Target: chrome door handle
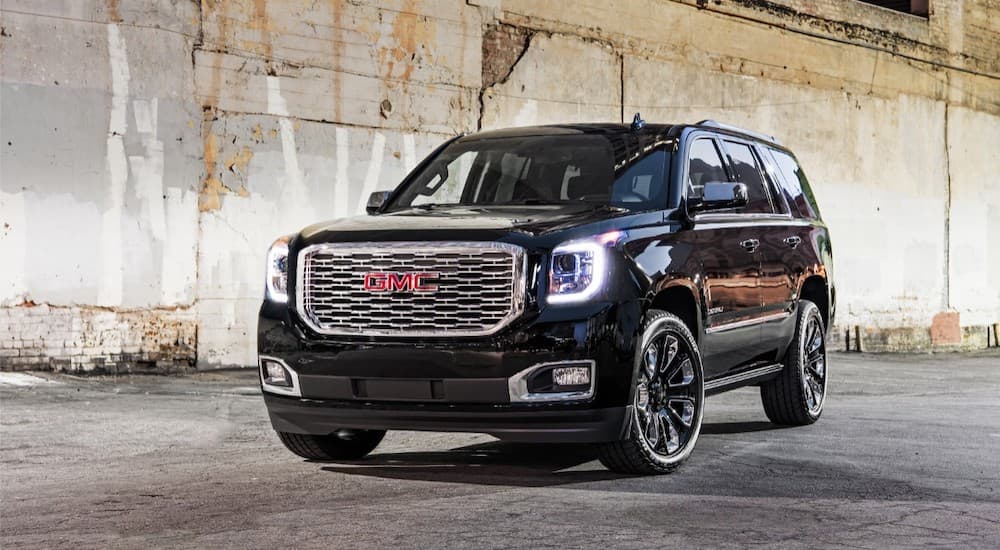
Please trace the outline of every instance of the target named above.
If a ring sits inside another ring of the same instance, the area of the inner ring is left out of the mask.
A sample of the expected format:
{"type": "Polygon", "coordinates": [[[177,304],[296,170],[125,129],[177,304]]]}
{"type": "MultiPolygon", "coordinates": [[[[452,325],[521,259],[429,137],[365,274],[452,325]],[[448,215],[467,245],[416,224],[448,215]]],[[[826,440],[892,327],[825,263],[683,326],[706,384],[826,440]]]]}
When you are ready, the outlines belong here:
{"type": "Polygon", "coordinates": [[[740,242],[740,246],[749,252],[753,252],[760,246],[760,241],[756,239],[748,239],[740,242]]]}
{"type": "Polygon", "coordinates": [[[802,239],[797,236],[790,236],[783,239],[783,242],[790,247],[794,249],[800,244],[802,239]]]}

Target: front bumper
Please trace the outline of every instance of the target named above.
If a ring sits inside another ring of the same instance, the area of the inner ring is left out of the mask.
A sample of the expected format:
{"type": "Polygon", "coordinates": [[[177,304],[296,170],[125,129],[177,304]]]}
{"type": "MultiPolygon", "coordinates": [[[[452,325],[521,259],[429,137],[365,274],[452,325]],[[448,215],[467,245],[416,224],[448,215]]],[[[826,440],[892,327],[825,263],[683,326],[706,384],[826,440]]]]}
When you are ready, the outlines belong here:
{"type": "Polygon", "coordinates": [[[265,393],[264,398],[272,425],[276,431],[311,434],[327,434],[338,428],[440,431],[485,433],[507,441],[583,443],[617,440],[621,438],[627,416],[627,407],[593,408],[553,408],[501,406],[480,408],[423,404],[375,403],[353,404],[341,401],[319,400],[278,396],[265,393]]]}
{"type": "Polygon", "coordinates": [[[341,428],[426,430],[487,433],[506,440],[584,442],[609,441],[620,438],[625,421],[634,364],[633,348],[640,319],[639,304],[604,303],[537,313],[487,337],[439,339],[333,338],[310,333],[286,308],[266,303],[259,318],[258,349],[262,357],[276,358],[296,373],[300,396],[276,395],[265,391],[265,401],[275,430],[296,433],[327,434],[341,428]],[[522,402],[510,399],[519,374],[539,364],[570,362],[593,363],[593,387],[584,398],[549,402],[522,402]]]}

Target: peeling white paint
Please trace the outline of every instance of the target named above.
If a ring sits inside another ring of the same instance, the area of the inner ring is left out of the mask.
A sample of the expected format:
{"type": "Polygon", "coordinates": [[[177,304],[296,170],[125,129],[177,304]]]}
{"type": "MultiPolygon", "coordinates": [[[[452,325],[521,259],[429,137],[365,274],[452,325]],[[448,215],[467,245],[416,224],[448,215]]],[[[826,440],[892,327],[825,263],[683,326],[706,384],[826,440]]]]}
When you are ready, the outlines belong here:
{"type": "Polygon", "coordinates": [[[348,215],[348,201],[349,183],[348,173],[349,151],[349,142],[348,133],[345,128],[339,127],[335,131],[336,139],[336,172],[334,186],[333,213],[335,217],[343,217],[348,215]]]}
{"type": "Polygon", "coordinates": [[[273,76],[268,76],[266,80],[267,90],[267,109],[269,114],[278,116],[287,117],[288,115],[287,103],[281,94],[281,82],[279,77],[273,76]]]}
{"type": "Polygon", "coordinates": [[[417,162],[415,150],[415,137],[411,134],[406,134],[403,138],[404,150],[403,152],[404,168],[407,173],[413,170],[416,166],[417,162]]]}
{"type": "Polygon", "coordinates": [[[99,284],[98,305],[113,306],[121,304],[123,291],[123,258],[122,215],[124,196],[128,175],[128,166],[124,146],[124,135],[127,130],[127,113],[130,75],[125,41],[117,24],[108,24],[107,31],[112,94],[107,141],[106,163],[109,176],[109,204],[102,216],[100,251],[102,273],[99,284]]]}
{"type": "Polygon", "coordinates": [[[375,132],[368,167],[359,199],[357,209],[357,213],[364,213],[367,202],[367,199],[371,193],[377,190],[380,175],[385,152],[386,138],[381,132],[375,132]]]}
{"type": "Polygon", "coordinates": [[[143,220],[148,223],[153,237],[162,242],[167,236],[166,229],[165,208],[163,196],[164,154],[163,142],[157,138],[158,100],[155,98],[149,101],[137,100],[132,102],[137,129],[142,139],[145,154],[129,156],[129,165],[134,178],[133,184],[136,195],[143,203],[143,220]]]}
{"type": "Polygon", "coordinates": [[[309,204],[308,191],[305,186],[302,172],[300,168],[293,124],[288,117],[287,103],[281,92],[281,81],[279,77],[268,76],[267,81],[268,103],[268,113],[279,116],[279,125],[285,175],[283,189],[284,197],[295,204],[309,204]]]}
{"type": "Polygon", "coordinates": [[[302,175],[299,164],[293,125],[291,120],[287,118],[281,118],[279,123],[286,179],[286,192],[293,198],[305,198],[305,191],[302,184],[302,175]]]}
{"type": "Polygon", "coordinates": [[[127,114],[130,74],[126,45],[125,41],[117,24],[108,24],[107,30],[112,96],[112,104],[109,123],[109,134],[124,135],[127,129],[127,114]]]}

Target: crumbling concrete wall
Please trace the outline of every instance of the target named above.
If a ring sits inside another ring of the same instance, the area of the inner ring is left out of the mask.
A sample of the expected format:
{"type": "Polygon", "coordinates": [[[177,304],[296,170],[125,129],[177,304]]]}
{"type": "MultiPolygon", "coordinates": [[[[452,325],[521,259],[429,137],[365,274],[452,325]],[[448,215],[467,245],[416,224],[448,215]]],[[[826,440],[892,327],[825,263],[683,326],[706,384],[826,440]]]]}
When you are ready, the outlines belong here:
{"type": "Polygon", "coordinates": [[[121,3],[97,1],[51,2],[4,0],[0,14],[0,107],[2,142],[0,173],[0,305],[0,368],[109,368],[147,364],[187,366],[195,363],[198,227],[197,188],[191,184],[201,177],[200,107],[195,100],[192,55],[199,33],[200,8],[194,3],[159,0],[121,3]]]}
{"type": "Polygon", "coordinates": [[[1000,167],[1000,0],[935,0],[927,20],[848,0],[631,0],[623,2],[536,2],[532,0],[347,1],[249,0],[83,0],[76,2],[5,0],[0,8],[0,148],[0,368],[122,369],[141,365],[213,367],[254,364],[255,316],[262,292],[263,253],[273,239],[320,219],[358,214],[369,191],[391,188],[432,147],[454,133],[494,127],[568,121],[621,121],[640,110],[648,121],[683,122],[712,118],[775,134],[800,155],[833,231],[840,298],[837,334],[856,327],[867,349],[920,349],[985,346],[986,328],[1000,320],[1000,248],[990,241],[1000,233],[1000,187],[991,184],[1000,167]]]}

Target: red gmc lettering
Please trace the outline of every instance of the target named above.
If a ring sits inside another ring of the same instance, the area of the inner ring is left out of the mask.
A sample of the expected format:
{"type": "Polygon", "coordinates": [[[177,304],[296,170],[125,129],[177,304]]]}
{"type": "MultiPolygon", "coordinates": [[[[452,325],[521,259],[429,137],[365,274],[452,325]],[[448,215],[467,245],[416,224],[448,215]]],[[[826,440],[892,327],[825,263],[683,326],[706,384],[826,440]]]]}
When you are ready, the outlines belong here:
{"type": "Polygon", "coordinates": [[[399,291],[422,292],[432,292],[437,290],[437,286],[426,282],[430,279],[437,277],[437,273],[418,272],[400,273],[371,272],[364,275],[364,290],[372,292],[390,292],[399,291]]]}

